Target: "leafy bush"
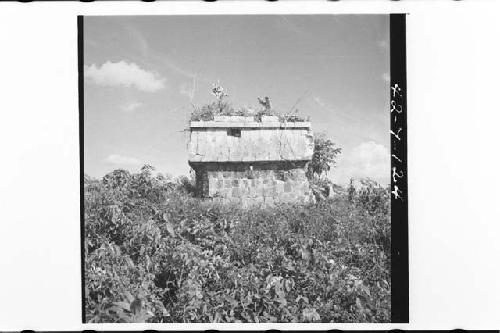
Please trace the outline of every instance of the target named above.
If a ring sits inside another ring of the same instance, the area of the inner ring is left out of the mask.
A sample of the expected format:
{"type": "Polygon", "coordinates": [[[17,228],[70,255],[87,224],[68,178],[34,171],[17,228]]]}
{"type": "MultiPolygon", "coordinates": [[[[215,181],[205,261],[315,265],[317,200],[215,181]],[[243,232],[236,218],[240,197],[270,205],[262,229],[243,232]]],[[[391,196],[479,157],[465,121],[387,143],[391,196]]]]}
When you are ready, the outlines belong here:
{"type": "Polygon", "coordinates": [[[342,149],[336,146],[336,145],[332,140],[328,139],[324,133],[320,133],[314,137],[314,151],[312,159],[310,163],[308,164],[307,175],[310,180],[316,178],[320,178],[324,175],[328,174],[332,166],[335,166],[336,162],[337,155],[341,153],[342,149]]]}
{"type": "Polygon", "coordinates": [[[238,116],[253,117],[255,121],[262,122],[262,116],[277,116],[280,122],[299,122],[306,121],[306,118],[295,113],[281,113],[273,109],[269,110],[248,108],[244,107],[239,108],[235,108],[229,103],[224,101],[222,102],[214,102],[198,107],[194,107],[189,119],[192,121],[207,121],[214,120],[215,116],[238,116]]]}
{"type": "Polygon", "coordinates": [[[100,180],[85,178],[85,309],[87,321],[98,322],[390,322],[390,223],[388,190],[369,182],[353,193],[327,198],[315,204],[301,206],[284,204],[271,207],[242,208],[198,199],[191,196],[189,179],[171,180],[161,175],[153,175],[153,167],[145,166],[135,175],[123,170],[113,171],[100,180]]]}
{"type": "Polygon", "coordinates": [[[202,106],[200,107],[194,106],[190,116],[190,121],[207,121],[214,120],[214,116],[239,116],[254,117],[254,121],[261,121],[263,116],[267,115],[269,116],[273,115],[278,117],[281,122],[291,121],[295,122],[306,121],[305,118],[297,114],[297,110],[292,113],[282,113],[272,108],[268,97],[265,98],[265,102],[259,98],[260,107],[256,108],[248,108],[244,107],[240,108],[235,108],[228,102],[223,99],[227,96],[222,87],[217,82],[212,89],[212,94],[216,97],[216,101],[202,106]]]}

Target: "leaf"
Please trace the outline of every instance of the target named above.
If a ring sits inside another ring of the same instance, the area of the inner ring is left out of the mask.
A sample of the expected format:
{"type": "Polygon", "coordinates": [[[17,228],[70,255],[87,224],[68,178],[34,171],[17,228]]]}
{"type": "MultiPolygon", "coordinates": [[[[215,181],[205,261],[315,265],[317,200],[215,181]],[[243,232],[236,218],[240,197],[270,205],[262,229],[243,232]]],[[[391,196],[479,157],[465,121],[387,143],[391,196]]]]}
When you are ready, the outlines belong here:
{"type": "Polygon", "coordinates": [[[128,265],[128,266],[133,267],[134,267],[134,263],[130,257],[126,256],[125,259],[125,260],[128,265]]]}
{"type": "Polygon", "coordinates": [[[115,306],[113,305],[106,309],[106,312],[114,312],[119,316],[123,316],[124,314],[123,308],[119,307],[120,306],[115,306]]]}
{"type": "Polygon", "coordinates": [[[130,311],[130,304],[125,302],[114,302],[112,303],[122,309],[124,309],[128,311],[130,311]]]}
{"type": "Polygon", "coordinates": [[[135,315],[142,311],[142,301],[140,299],[136,298],[130,305],[130,311],[135,315]]]}
{"type": "Polygon", "coordinates": [[[310,308],[305,308],[302,313],[302,315],[305,321],[309,322],[320,321],[320,315],[317,313],[316,309],[310,308]]]}
{"type": "Polygon", "coordinates": [[[124,295],[129,302],[129,303],[133,302],[134,298],[131,294],[131,293],[127,291],[127,292],[124,293],[124,295]]]}
{"type": "Polygon", "coordinates": [[[174,227],[171,222],[167,221],[166,222],[166,228],[169,234],[173,237],[177,236],[176,235],[175,232],[174,227]]]}
{"type": "Polygon", "coordinates": [[[355,302],[357,308],[361,311],[363,311],[364,308],[362,304],[360,299],[357,296],[355,302]]]}
{"type": "Polygon", "coordinates": [[[283,281],[279,281],[281,282],[276,283],[274,287],[276,295],[280,298],[284,298],[285,296],[284,290],[283,287],[283,281]]]}
{"type": "Polygon", "coordinates": [[[299,295],[296,299],[295,302],[300,302],[298,301],[302,300],[306,303],[308,304],[309,303],[309,299],[307,297],[299,295]]]}

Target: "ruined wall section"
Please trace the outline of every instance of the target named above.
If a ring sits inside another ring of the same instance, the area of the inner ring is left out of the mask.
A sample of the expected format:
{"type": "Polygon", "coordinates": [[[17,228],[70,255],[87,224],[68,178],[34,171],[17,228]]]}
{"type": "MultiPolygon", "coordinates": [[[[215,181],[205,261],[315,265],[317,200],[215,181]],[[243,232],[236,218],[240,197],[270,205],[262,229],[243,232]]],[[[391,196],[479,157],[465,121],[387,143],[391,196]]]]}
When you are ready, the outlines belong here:
{"type": "Polygon", "coordinates": [[[243,205],[258,203],[294,202],[305,203],[314,201],[305,172],[307,162],[293,163],[270,162],[251,165],[244,163],[220,163],[196,165],[197,186],[200,196],[213,198],[225,202],[241,203],[243,205]]]}
{"type": "Polygon", "coordinates": [[[259,122],[250,117],[219,117],[212,121],[191,122],[189,149],[189,163],[196,173],[196,185],[199,196],[227,202],[234,202],[246,205],[252,203],[297,202],[302,203],[314,201],[306,175],[307,165],[312,158],[314,147],[313,138],[309,122],[280,122],[277,117],[268,117],[259,122]]]}
{"type": "Polygon", "coordinates": [[[286,161],[311,160],[314,148],[313,139],[308,122],[298,122],[286,123],[274,121],[259,122],[253,121],[236,121],[228,122],[212,121],[192,122],[189,146],[189,162],[241,162],[264,161],[286,161]],[[232,134],[234,130],[238,131],[232,134]]]}

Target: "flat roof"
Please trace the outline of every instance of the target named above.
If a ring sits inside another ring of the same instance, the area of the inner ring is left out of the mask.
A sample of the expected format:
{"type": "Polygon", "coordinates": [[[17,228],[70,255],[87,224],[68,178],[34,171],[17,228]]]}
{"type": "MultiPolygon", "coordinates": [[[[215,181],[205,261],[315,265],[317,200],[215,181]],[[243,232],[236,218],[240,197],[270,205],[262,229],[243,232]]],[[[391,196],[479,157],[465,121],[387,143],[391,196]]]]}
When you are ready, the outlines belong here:
{"type": "Polygon", "coordinates": [[[219,121],[192,121],[190,124],[190,128],[194,129],[199,128],[278,128],[282,129],[287,128],[304,128],[308,129],[311,127],[310,122],[291,122],[269,121],[260,122],[256,121],[229,121],[225,122],[219,121]]]}

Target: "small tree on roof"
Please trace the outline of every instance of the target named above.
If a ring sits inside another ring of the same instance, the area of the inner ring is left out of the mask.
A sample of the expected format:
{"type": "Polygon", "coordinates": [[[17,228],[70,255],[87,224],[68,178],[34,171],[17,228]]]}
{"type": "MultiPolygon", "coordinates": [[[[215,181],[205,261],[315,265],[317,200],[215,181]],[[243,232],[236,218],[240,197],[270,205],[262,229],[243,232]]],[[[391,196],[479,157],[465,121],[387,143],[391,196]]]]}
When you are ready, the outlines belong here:
{"type": "Polygon", "coordinates": [[[223,110],[223,101],[224,97],[228,96],[228,94],[224,92],[224,88],[220,85],[219,80],[218,82],[214,84],[212,89],[212,93],[216,98],[217,99],[219,112],[222,112],[223,110]]]}

